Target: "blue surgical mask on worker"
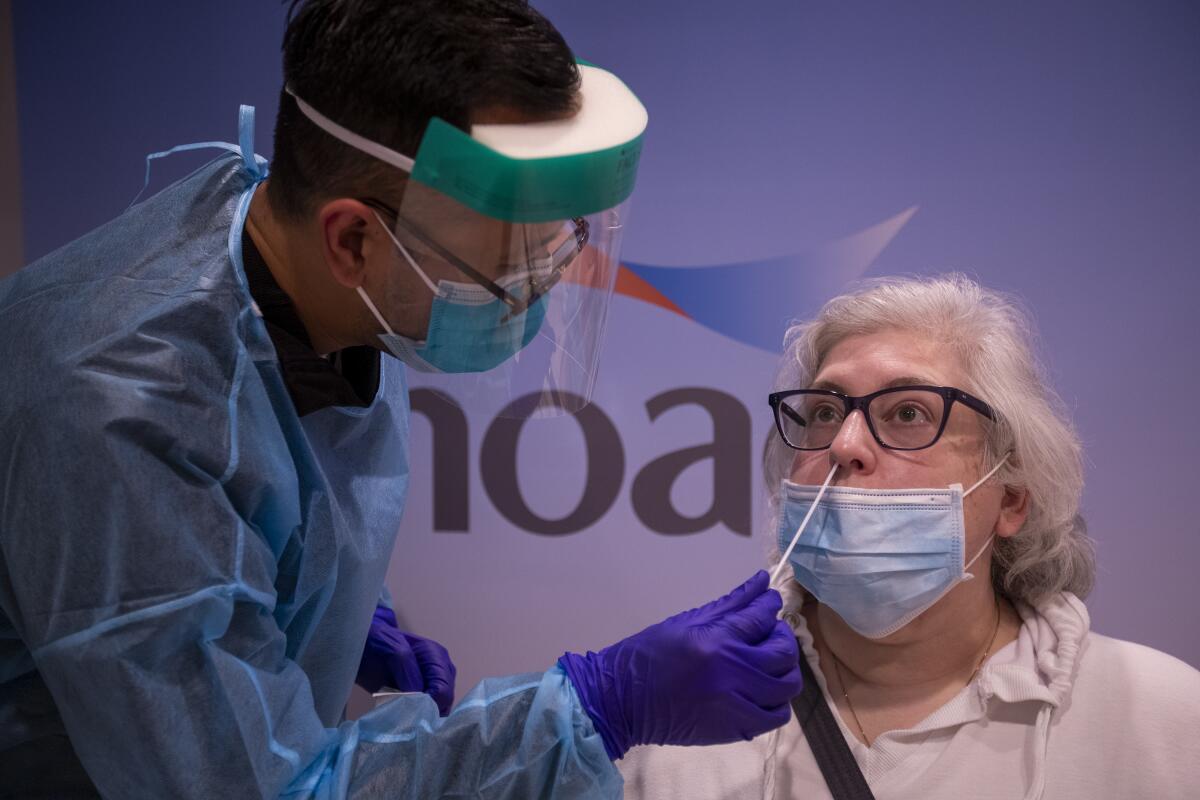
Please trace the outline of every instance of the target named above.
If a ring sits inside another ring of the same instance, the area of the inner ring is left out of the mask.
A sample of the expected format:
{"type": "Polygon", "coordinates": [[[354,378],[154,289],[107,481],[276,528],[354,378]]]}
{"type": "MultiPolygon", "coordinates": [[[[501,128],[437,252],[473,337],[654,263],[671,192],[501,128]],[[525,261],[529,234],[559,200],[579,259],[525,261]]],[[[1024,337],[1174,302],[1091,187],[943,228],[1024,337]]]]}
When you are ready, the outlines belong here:
{"type": "MultiPolygon", "coordinates": [[[[418,341],[395,333],[361,286],[356,290],[384,331],[378,337],[392,355],[415,369],[425,372],[456,373],[482,372],[495,368],[519,352],[537,335],[544,319],[545,305],[538,298],[521,313],[513,314],[507,305],[481,285],[441,279],[435,284],[384,222],[375,215],[404,259],[434,294],[425,341],[418,341]]],[[[527,289],[530,270],[515,270],[496,280],[496,284],[518,298],[527,289]]]]}
{"type": "MultiPolygon", "coordinates": [[[[868,489],[827,486],[807,526],[788,558],[797,581],[823,604],[835,611],[851,628],[864,637],[878,639],[900,630],[961,582],[976,577],[967,571],[990,545],[992,536],[966,561],[963,499],[986,481],[1006,462],[1008,456],[965,492],[959,483],[944,489],[868,489]]],[[[785,480],[782,486],[778,540],[781,551],[787,548],[823,487],[796,484],[785,480]]]]}

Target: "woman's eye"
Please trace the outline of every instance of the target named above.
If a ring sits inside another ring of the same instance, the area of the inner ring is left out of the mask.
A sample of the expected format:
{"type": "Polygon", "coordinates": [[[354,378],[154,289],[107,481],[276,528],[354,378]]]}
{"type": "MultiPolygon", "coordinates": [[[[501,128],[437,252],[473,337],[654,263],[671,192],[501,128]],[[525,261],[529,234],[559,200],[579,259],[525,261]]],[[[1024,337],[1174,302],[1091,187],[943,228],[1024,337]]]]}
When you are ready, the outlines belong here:
{"type": "Polygon", "coordinates": [[[922,423],[928,421],[929,417],[921,408],[913,405],[908,405],[899,407],[893,417],[901,423],[910,424],[922,423]]]}
{"type": "Polygon", "coordinates": [[[837,421],[838,415],[837,411],[831,406],[822,406],[817,409],[813,415],[813,421],[820,423],[832,423],[837,421]]]}

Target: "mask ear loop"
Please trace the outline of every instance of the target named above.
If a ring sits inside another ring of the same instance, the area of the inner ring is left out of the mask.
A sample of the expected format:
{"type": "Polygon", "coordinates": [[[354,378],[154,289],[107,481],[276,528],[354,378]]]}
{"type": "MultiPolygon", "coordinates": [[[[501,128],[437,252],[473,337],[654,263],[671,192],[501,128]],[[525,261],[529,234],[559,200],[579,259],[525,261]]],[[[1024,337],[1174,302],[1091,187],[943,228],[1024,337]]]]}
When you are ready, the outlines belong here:
{"type": "Polygon", "coordinates": [[[366,293],[361,285],[355,288],[357,292],[377,321],[389,336],[396,336],[393,330],[366,293]]]}
{"type": "MultiPolygon", "coordinates": [[[[1011,450],[986,474],[962,494],[964,499],[968,495],[991,478],[1000,468],[1006,464],[1011,454],[1011,450]]],[[[995,537],[994,533],[987,538],[987,539],[974,556],[964,565],[963,572],[963,580],[975,579],[975,575],[967,571],[982,555],[989,545],[991,545],[995,537]]]]}
{"type": "Polygon", "coordinates": [[[1002,467],[1006,464],[1011,455],[1011,450],[987,473],[962,494],[964,498],[986,482],[1002,467]]]}
{"type": "Polygon", "coordinates": [[[380,225],[407,262],[412,268],[421,278],[435,296],[439,294],[437,286],[418,265],[405,246],[401,244],[394,234],[389,226],[385,224],[377,211],[372,210],[373,214],[380,225]]]}
{"type": "MultiPolygon", "coordinates": [[[[436,286],[421,268],[417,264],[408,251],[399,241],[388,226],[384,222],[377,211],[371,210],[374,216],[387,235],[414,271],[419,275],[435,296],[439,293],[436,286]]],[[[355,289],[372,314],[388,335],[395,336],[394,331],[369,297],[361,285],[355,289]]]]}

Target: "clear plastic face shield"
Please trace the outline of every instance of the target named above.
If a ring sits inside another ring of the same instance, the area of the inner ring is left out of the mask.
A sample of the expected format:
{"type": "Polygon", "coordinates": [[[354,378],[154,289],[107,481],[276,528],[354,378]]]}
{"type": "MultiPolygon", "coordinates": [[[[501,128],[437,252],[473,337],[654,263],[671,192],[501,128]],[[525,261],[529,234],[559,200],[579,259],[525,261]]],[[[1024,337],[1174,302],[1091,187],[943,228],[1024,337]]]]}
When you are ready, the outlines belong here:
{"type": "Polygon", "coordinates": [[[294,95],[301,112],[337,139],[410,173],[397,205],[378,198],[360,198],[374,211],[405,260],[434,295],[426,338],[415,342],[395,335],[388,324],[387,298],[363,298],[381,324],[381,338],[391,352],[421,371],[446,374],[429,379],[452,393],[487,398],[500,415],[520,417],[574,413],[591,399],[610,300],[617,276],[620,244],[647,119],[644,107],[614,74],[581,63],[580,111],[570,118],[536,123],[477,125],[468,134],[434,117],[413,160],[338,125],[294,95]]]}

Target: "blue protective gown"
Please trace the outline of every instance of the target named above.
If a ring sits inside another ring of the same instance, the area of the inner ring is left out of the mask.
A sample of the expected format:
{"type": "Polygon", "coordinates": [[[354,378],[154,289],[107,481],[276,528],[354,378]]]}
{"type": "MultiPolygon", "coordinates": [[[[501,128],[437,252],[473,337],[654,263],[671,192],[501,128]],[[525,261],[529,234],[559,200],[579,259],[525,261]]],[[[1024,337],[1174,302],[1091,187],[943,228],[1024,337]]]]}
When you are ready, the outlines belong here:
{"type": "Polygon", "coordinates": [[[6,374],[0,394],[0,794],[66,796],[92,784],[106,797],[609,797],[621,795],[621,780],[562,670],[485,680],[443,720],[428,696],[404,696],[352,722],[341,721],[398,528],[408,482],[408,410],[404,366],[385,358],[378,395],[368,408],[327,408],[299,419],[290,400],[267,332],[250,299],[240,261],[244,218],[260,174],[251,160],[230,154],[0,283],[0,346],[6,374]]]}

